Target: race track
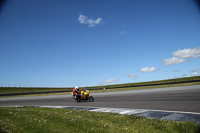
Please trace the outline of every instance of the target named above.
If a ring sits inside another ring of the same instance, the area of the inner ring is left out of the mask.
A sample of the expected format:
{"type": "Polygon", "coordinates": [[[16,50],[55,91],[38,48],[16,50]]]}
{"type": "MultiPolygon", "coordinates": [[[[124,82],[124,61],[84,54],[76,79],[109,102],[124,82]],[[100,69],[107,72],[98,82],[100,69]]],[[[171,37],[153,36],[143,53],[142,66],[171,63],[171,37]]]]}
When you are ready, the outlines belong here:
{"type": "Polygon", "coordinates": [[[85,102],[77,103],[72,99],[70,95],[43,96],[37,97],[10,98],[0,98],[0,106],[26,105],[30,106],[31,105],[44,106],[42,105],[49,106],[68,106],[101,107],[123,108],[140,109],[165,110],[172,111],[176,111],[193,112],[200,113],[200,87],[199,85],[197,86],[177,87],[169,88],[165,88],[145,90],[131,91],[122,92],[104,93],[99,93],[93,94],[94,98],[95,98],[95,102],[85,102]]]}

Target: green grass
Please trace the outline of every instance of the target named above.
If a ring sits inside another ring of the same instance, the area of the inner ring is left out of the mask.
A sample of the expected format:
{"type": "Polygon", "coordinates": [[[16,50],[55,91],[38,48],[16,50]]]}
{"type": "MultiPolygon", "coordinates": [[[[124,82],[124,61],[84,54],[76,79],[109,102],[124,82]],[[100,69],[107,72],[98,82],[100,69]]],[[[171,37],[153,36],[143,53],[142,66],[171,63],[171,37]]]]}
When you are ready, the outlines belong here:
{"type": "Polygon", "coordinates": [[[187,86],[200,85],[200,82],[196,82],[192,83],[182,83],[176,84],[162,85],[145,86],[137,87],[132,87],[118,88],[108,89],[102,90],[104,89],[100,90],[93,90],[89,91],[92,93],[107,92],[122,91],[135,90],[150,89],[162,88],[173,87],[187,86]]]}
{"type": "Polygon", "coordinates": [[[103,88],[118,88],[123,87],[121,88],[130,87],[144,86],[155,85],[153,84],[159,85],[160,83],[160,85],[164,84],[168,84],[172,83],[173,84],[177,84],[181,82],[189,82],[196,81],[200,81],[200,76],[195,76],[193,77],[180,78],[174,79],[160,80],[156,81],[142,82],[134,83],[120,84],[112,85],[100,86],[86,87],[89,88],[94,88],[98,89],[103,88]]]}
{"type": "MultiPolygon", "coordinates": [[[[194,82],[190,83],[182,83],[176,84],[162,85],[146,86],[138,87],[134,87],[118,88],[108,89],[102,90],[104,89],[91,90],[90,93],[94,93],[107,92],[122,91],[135,90],[150,89],[163,88],[170,87],[174,87],[187,86],[200,85],[200,82],[194,82]]],[[[60,93],[53,93],[37,94],[22,95],[10,96],[1,96],[0,98],[18,97],[36,96],[41,96],[56,95],[68,95],[72,92],[62,92],[60,93]]],[[[71,91],[73,90],[71,89],[70,89],[71,91]]]]}
{"type": "MultiPolygon", "coordinates": [[[[161,88],[172,87],[185,86],[200,85],[200,76],[195,76],[197,77],[193,77],[176,79],[165,80],[148,82],[136,83],[122,84],[106,86],[87,87],[81,87],[81,89],[93,89],[95,88],[97,90],[91,90],[90,93],[108,92],[119,91],[135,90],[148,89],[161,88]],[[182,82],[187,82],[185,83],[180,83],[182,82]],[[195,81],[196,82],[191,82],[191,81],[195,81]],[[104,91],[103,88],[106,88],[104,91]]],[[[50,91],[54,91],[69,90],[73,91],[73,88],[41,88],[23,87],[0,87],[0,93],[5,93],[24,92],[31,92],[50,91]]],[[[54,95],[66,95],[71,93],[69,92],[63,92],[59,93],[54,93],[36,94],[26,95],[8,96],[1,96],[1,98],[12,97],[31,96],[35,96],[54,95]]]]}
{"type": "Polygon", "coordinates": [[[0,107],[0,126],[1,132],[27,133],[43,133],[47,132],[50,133],[54,132],[58,133],[69,132],[112,132],[125,132],[144,133],[148,132],[149,133],[164,133],[162,132],[171,133],[184,133],[182,132],[189,133],[196,133],[200,132],[200,125],[192,122],[186,122],[166,121],[157,119],[153,119],[141,117],[137,117],[133,115],[122,115],[110,113],[92,112],[84,111],[82,110],[64,109],[42,108],[32,107],[0,107]]]}
{"type": "Polygon", "coordinates": [[[42,88],[38,87],[0,87],[0,93],[10,93],[25,92],[34,92],[49,91],[58,91],[67,90],[71,90],[74,88],[53,88],[47,87],[49,88],[44,88],[40,87],[42,88]]]}

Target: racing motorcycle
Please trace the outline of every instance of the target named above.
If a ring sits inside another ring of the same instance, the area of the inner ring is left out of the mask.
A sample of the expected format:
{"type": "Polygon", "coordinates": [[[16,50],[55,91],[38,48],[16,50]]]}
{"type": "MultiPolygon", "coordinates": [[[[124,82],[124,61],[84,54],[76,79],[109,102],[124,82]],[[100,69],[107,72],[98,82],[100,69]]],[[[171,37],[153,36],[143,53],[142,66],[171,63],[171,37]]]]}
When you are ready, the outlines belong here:
{"type": "Polygon", "coordinates": [[[94,100],[93,95],[92,97],[89,93],[89,90],[83,89],[85,90],[81,90],[77,95],[74,95],[72,91],[71,95],[72,93],[72,97],[75,101],[76,100],[77,103],[81,101],[85,101],[94,102],[94,100]]]}

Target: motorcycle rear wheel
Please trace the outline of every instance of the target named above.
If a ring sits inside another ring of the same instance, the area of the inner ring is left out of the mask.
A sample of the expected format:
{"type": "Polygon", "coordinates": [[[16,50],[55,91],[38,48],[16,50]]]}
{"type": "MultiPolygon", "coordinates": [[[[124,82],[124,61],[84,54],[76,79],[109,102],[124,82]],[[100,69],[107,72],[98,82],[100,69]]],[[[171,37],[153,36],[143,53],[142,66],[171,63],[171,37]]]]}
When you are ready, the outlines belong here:
{"type": "Polygon", "coordinates": [[[80,102],[80,98],[77,98],[76,102],[77,101],[78,104],[80,102]]]}
{"type": "Polygon", "coordinates": [[[81,96],[79,95],[77,95],[77,99],[76,100],[78,104],[81,100],[81,96]]]}

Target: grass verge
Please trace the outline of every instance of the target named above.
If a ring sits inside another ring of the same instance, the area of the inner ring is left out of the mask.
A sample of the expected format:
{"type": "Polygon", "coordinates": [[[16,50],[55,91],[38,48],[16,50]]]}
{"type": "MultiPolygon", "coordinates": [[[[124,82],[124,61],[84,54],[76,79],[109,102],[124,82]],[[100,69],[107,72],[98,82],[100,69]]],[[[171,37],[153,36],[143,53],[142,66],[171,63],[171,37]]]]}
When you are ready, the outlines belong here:
{"type": "Polygon", "coordinates": [[[153,119],[141,117],[137,117],[133,115],[122,115],[110,113],[90,112],[82,110],[64,109],[43,108],[31,107],[0,107],[0,131],[2,132],[29,133],[35,132],[39,133],[50,132],[121,132],[136,132],[134,133],[140,132],[159,133],[168,132],[166,133],[173,132],[173,133],[186,132],[195,133],[200,132],[200,125],[192,122],[186,122],[166,121],[157,119],[153,119]]]}
{"type": "MultiPolygon", "coordinates": [[[[175,84],[159,85],[150,86],[134,87],[119,88],[107,89],[95,90],[91,90],[90,93],[96,93],[107,92],[122,91],[135,90],[150,89],[162,88],[173,87],[188,86],[200,85],[200,82],[193,82],[191,83],[183,83],[175,84]]],[[[68,95],[72,92],[60,92],[62,93],[52,93],[36,94],[23,95],[7,96],[1,96],[0,98],[18,97],[36,96],[41,96],[56,95],[68,95]]],[[[72,89],[70,90],[72,91],[72,89]]]]}
{"type": "Polygon", "coordinates": [[[200,82],[195,82],[193,83],[184,83],[174,84],[160,85],[147,86],[135,87],[118,88],[108,89],[102,90],[104,89],[100,90],[92,90],[89,92],[93,93],[106,92],[123,91],[134,90],[151,89],[162,88],[173,87],[188,86],[200,85],[200,82]]]}
{"type": "Polygon", "coordinates": [[[48,87],[50,88],[47,88],[43,87],[45,88],[39,87],[0,87],[0,93],[11,93],[26,92],[38,92],[53,91],[60,91],[71,90],[74,88],[52,88],[48,87]]]}
{"type": "MultiPolygon", "coordinates": [[[[195,76],[197,77],[192,77],[175,79],[165,80],[148,82],[136,83],[123,84],[106,86],[87,87],[80,88],[83,89],[93,89],[95,88],[97,90],[91,90],[90,93],[108,92],[119,91],[135,90],[148,89],[162,88],[171,87],[187,86],[200,85],[200,76],[195,76]],[[106,88],[105,90],[102,88],[106,88]]],[[[37,92],[54,91],[71,91],[74,89],[72,88],[43,88],[25,87],[0,87],[0,93],[8,93],[27,92],[37,92]]],[[[15,97],[34,96],[38,96],[57,95],[66,95],[71,93],[69,92],[55,92],[57,93],[52,93],[34,94],[21,95],[7,96],[0,96],[0,98],[15,97]]]]}

